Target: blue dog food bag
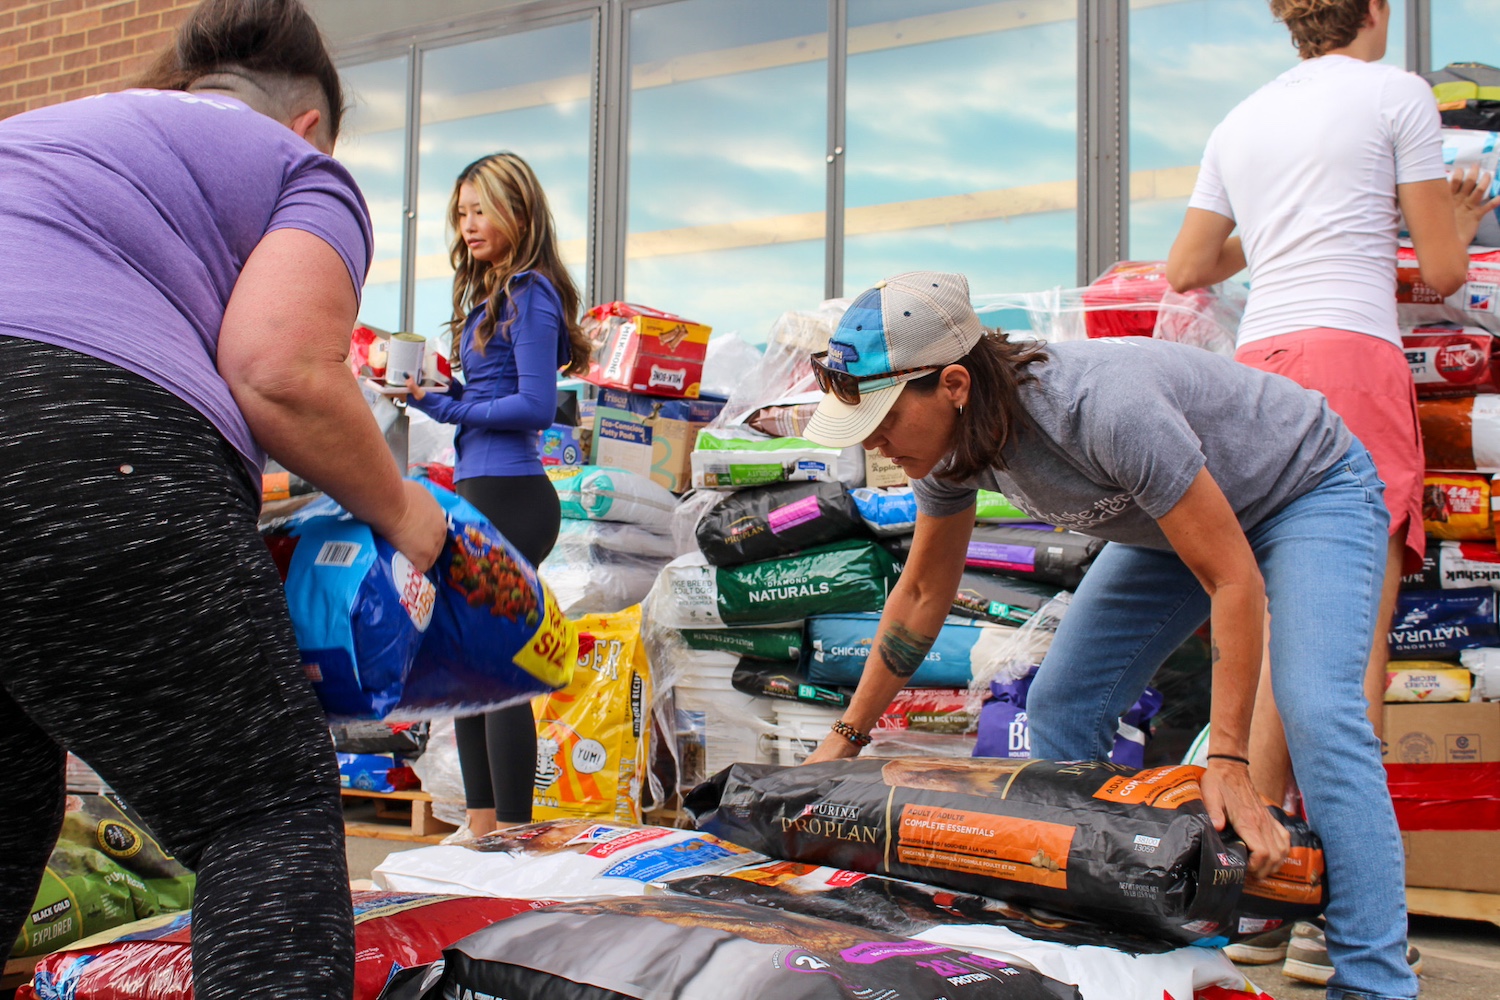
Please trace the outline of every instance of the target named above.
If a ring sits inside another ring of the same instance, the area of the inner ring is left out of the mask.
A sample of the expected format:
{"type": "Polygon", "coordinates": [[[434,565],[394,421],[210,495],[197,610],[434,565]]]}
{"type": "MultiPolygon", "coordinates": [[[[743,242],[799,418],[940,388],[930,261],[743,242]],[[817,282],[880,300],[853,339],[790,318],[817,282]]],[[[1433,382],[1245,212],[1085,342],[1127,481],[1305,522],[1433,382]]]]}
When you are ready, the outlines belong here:
{"type": "Polygon", "coordinates": [[[578,658],[578,633],[538,577],[534,568],[475,507],[456,495],[429,482],[425,484],[448,515],[449,540],[435,566],[436,596],[431,621],[415,658],[397,714],[405,719],[472,714],[514,704],[567,686],[578,658]]]}
{"type": "Polygon", "coordinates": [[[399,704],[417,651],[432,620],[437,587],[407,559],[327,497],[298,511],[268,542],[274,551],[293,545],[285,579],[286,596],[305,671],[330,718],[381,719],[399,704]]]}

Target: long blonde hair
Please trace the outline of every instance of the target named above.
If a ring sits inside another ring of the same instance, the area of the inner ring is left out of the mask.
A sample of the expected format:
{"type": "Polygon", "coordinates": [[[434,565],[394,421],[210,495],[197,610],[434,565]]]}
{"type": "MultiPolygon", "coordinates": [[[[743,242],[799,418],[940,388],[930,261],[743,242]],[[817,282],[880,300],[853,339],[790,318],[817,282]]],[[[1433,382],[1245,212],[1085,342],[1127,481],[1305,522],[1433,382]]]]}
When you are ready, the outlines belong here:
{"type": "Polygon", "coordinates": [[[453,316],[448,325],[453,339],[452,358],[458,359],[459,343],[469,312],[482,303],[487,306],[486,314],[474,332],[474,347],[482,354],[497,331],[504,337],[517,317],[513,307],[505,317],[500,316],[513,277],[530,269],[548,278],[559,296],[571,350],[566,374],[581,374],[587,370],[591,343],[579,326],[580,296],[560,256],[554,220],[543,189],[529,165],[514,153],[502,152],[486,156],[465,167],[455,182],[446,217],[451,231],[450,260],[454,269],[453,316]],[[503,234],[509,247],[505,258],[492,264],[474,258],[460,230],[458,215],[459,191],[465,182],[473,186],[485,215],[503,234]]]}

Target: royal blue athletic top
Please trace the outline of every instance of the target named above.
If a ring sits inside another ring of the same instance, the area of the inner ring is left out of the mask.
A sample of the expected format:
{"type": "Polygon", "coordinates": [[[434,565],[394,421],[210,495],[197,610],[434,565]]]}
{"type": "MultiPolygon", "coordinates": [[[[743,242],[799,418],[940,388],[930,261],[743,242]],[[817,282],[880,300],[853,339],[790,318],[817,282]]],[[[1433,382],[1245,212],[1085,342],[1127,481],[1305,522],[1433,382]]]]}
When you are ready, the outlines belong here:
{"type": "Polygon", "coordinates": [[[557,371],[570,361],[570,345],[559,296],[547,277],[530,270],[513,277],[502,310],[515,318],[507,330],[497,329],[482,354],[474,345],[474,334],[488,307],[482,304],[469,313],[459,344],[464,383],[454,382],[447,394],[429,393],[420,401],[411,398],[410,404],[433,419],[457,425],[455,480],[486,476],[513,476],[543,473],[538,450],[538,432],[553,425],[557,407],[557,371]]]}

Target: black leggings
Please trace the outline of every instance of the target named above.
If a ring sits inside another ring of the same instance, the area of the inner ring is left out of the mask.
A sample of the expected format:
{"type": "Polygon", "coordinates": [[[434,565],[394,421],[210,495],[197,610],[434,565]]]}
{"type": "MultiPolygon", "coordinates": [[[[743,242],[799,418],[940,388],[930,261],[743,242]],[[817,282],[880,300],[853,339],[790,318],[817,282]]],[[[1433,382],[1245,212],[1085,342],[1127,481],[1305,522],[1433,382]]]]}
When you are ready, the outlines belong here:
{"type": "Polygon", "coordinates": [[[0,614],[7,646],[0,660],[0,897],[0,939],[8,948],[29,913],[63,818],[65,747],[85,760],[139,812],[165,847],[198,876],[191,941],[195,996],[202,1000],[229,998],[349,998],[353,989],[353,930],[337,766],[322,712],[304,675],[276,570],[256,527],[260,491],[238,456],[208,421],[178,398],[143,378],[85,355],[16,338],[0,337],[0,370],[7,374],[0,400],[0,614]]]}
{"type": "MultiPolygon", "coordinates": [[[[454,721],[467,806],[471,809],[495,809],[497,820],[504,823],[528,823],[531,819],[536,757],[536,727],[529,702],[454,721]]],[[[474,477],[457,481],[456,491],[484,514],[533,566],[539,566],[554,547],[560,527],[560,503],[555,489],[546,475],[474,477]]]]}

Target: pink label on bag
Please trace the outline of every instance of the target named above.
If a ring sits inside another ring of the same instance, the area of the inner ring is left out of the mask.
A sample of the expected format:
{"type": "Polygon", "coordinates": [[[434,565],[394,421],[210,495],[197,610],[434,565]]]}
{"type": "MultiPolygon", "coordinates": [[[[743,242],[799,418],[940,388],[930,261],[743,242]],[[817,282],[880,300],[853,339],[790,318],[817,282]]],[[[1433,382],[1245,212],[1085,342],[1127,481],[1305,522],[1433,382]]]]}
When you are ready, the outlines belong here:
{"type": "Polygon", "coordinates": [[[772,510],[767,517],[770,529],[774,534],[779,534],[792,528],[817,519],[820,515],[818,498],[814,495],[772,510]]]}

